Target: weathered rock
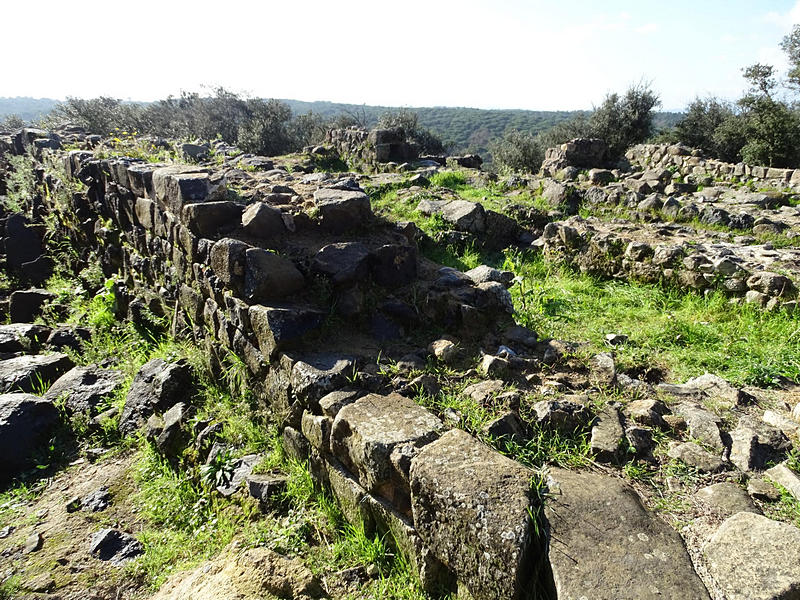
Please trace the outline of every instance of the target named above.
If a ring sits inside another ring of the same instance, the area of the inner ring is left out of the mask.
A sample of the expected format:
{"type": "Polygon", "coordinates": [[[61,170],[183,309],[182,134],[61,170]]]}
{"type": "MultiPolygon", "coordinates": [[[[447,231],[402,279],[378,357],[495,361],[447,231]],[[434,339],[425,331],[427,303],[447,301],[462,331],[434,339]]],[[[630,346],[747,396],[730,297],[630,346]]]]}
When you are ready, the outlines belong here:
{"type": "Polygon", "coordinates": [[[162,208],[171,212],[177,216],[181,214],[181,210],[184,205],[197,202],[204,202],[221,198],[225,192],[225,181],[223,176],[212,173],[207,169],[182,165],[173,165],[156,169],[152,175],[153,189],[157,201],[162,208]]]}
{"type": "Polygon", "coordinates": [[[181,151],[186,159],[203,160],[209,157],[209,148],[208,144],[183,143],[181,146],[181,151]]]}
{"type": "Polygon", "coordinates": [[[295,308],[273,307],[254,305],[249,308],[250,321],[260,349],[265,358],[271,359],[276,352],[290,347],[300,342],[304,336],[321,325],[326,315],[321,311],[315,309],[299,307],[295,308]]]}
{"type": "Polygon", "coordinates": [[[787,436],[796,438],[800,437],[800,423],[784,415],[774,411],[766,410],[763,415],[762,420],[769,425],[780,430],[787,436]]]}
{"type": "Polygon", "coordinates": [[[468,277],[476,284],[491,282],[495,282],[500,283],[507,287],[511,284],[514,276],[513,272],[500,270],[484,265],[478,266],[463,273],[468,277]]]}
{"type": "Polygon", "coordinates": [[[773,482],[783,487],[796,499],[800,502],[800,475],[789,468],[788,463],[785,461],[765,471],[764,475],[773,482]]]}
{"type": "Polygon", "coordinates": [[[583,404],[565,398],[558,400],[546,400],[535,403],[533,407],[537,416],[537,423],[542,427],[568,434],[572,433],[587,426],[591,418],[591,414],[588,408],[583,404]]]}
{"type": "Polygon", "coordinates": [[[31,462],[40,448],[41,442],[47,440],[58,421],[58,411],[51,401],[28,394],[0,394],[0,455],[3,459],[0,463],[0,482],[8,479],[27,467],[33,466],[31,462]]]}
{"type": "Polygon", "coordinates": [[[608,387],[614,385],[616,378],[616,369],[614,359],[612,353],[604,352],[594,355],[589,363],[591,380],[596,385],[603,387],[608,387]]]}
{"type": "Polygon", "coordinates": [[[748,481],[747,492],[752,498],[764,501],[771,502],[777,501],[781,495],[780,491],[772,484],[760,478],[753,478],[748,481]]]}
{"type": "Polygon", "coordinates": [[[356,363],[354,357],[329,352],[305,356],[293,365],[291,373],[291,384],[294,397],[305,404],[316,401],[332,390],[344,386],[356,370],[356,363]]]}
{"type": "Polygon", "coordinates": [[[25,217],[21,214],[13,214],[8,217],[6,225],[5,249],[7,266],[12,269],[19,269],[24,264],[36,260],[42,253],[42,242],[40,236],[32,229],[28,227],[25,217]]]}
{"type": "Polygon", "coordinates": [[[279,237],[286,233],[286,227],[283,216],[282,211],[263,202],[257,202],[248,206],[242,214],[241,220],[245,233],[251,237],[260,239],[271,240],[279,237]]]}
{"type": "Polygon", "coordinates": [[[374,249],[370,254],[370,272],[375,283],[385,288],[394,289],[411,283],[417,278],[417,255],[416,250],[413,246],[398,244],[387,244],[374,249]]]}
{"type": "Polygon", "coordinates": [[[59,349],[68,348],[73,350],[79,352],[84,348],[84,343],[91,339],[91,329],[77,326],[60,326],[53,329],[46,341],[46,345],[52,348],[59,349]]]}
{"type": "Polygon", "coordinates": [[[479,234],[485,231],[486,226],[484,209],[481,204],[470,202],[466,200],[454,200],[444,205],[441,209],[441,214],[445,221],[449,222],[459,231],[479,234]]]}
{"type": "Polygon", "coordinates": [[[406,444],[422,446],[437,438],[443,426],[440,420],[412,400],[397,394],[386,396],[370,394],[340,409],[334,421],[331,436],[331,453],[356,475],[362,486],[369,491],[381,495],[401,511],[407,508],[408,494],[403,483],[403,479],[390,460],[391,452],[396,446],[406,444]]]}
{"type": "Polygon", "coordinates": [[[656,389],[677,398],[689,399],[704,402],[709,402],[722,408],[731,408],[751,403],[754,398],[741,389],[734,387],[717,375],[706,373],[706,374],[690,379],[685,384],[659,384],[656,389]]]}
{"type": "Polygon", "coordinates": [[[612,406],[608,406],[599,412],[591,431],[590,448],[599,462],[617,462],[621,457],[621,448],[624,432],[622,422],[622,416],[619,410],[612,406]]]}
{"type": "Polygon", "coordinates": [[[669,413],[669,410],[663,402],[652,399],[642,399],[630,403],[625,409],[625,414],[634,422],[651,427],[662,428],[666,427],[663,416],[669,413]]]}
{"type": "Polygon", "coordinates": [[[305,280],[302,274],[296,267],[292,261],[272,252],[259,248],[248,248],[245,253],[245,268],[244,291],[248,301],[259,302],[287,297],[299,292],[305,285],[305,280]]]}
{"type": "Polygon", "coordinates": [[[154,359],[143,365],[133,380],[120,418],[119,429],[124,436],[132,433],[146,422],[150,415],[157,411],[164,411],[179,402],[187,400],[192,391],[191,378],[191,370],[188,364],[184,361],[169,363],[161,359],[154,359]]]}
{"type": "Polygon", "coordinates": [[[653,429],[636,425],[632,425],[625,428],[625,436],[630,448],[637,457],[647,458],[650,456],[655,445],[653,438],[653,429]]]}
{"type": "Polygon", "coordinates": [[[163,425],[156,439],[156,445],[162,453],[173,456],[178,453],[186,439],[184,427],[188,418],[188,406],[180,401],[170,408],[163,416],[163,425]]]}
{"type": "Polygon", "coordinates": [[[640,600],[674,598],[708,599],[709,595],[693,568],[680,536],[663,521],[646,510],[633,489],[619,479],[598,474],[574,472],[553,468],[548,479],[549,498],[545,508],[550,540],[548,552],[558,598],[604,598],[619,600],[640,600]]]}
{"type": "Polygon", "coordinates": [[[339,390],[328,393],[319,400],[319,404],[323,414],[331,418],[335,418],[341,408],[352,403],[364,393],[357,390],[339,390]]]}
{"type": "Polygon", "coordinates": [[[249,495],[263,504],[267,504],[275,497],[284,493],[287,486],[287,479],[284,475],[266,474],[251,474],[246,477],[249,495]]]}
{"type": "Polygon", "coordinates": [[[429,345],[428,350],[436,359],[446,364],[451,364],[458,358],[459,352],[459,346],[454,342],[447,339],[439,339],[434,341],[429,345]]]}
{"type": "Polygon", "coordinates": [[[552,174],[569,166],[580,168],[590,168],[604,166],[607,161],[608,147],[604,140],[593,138],[576,138],[557,147],[547,149],[545,153],[545,159],[542,165],[542,172],[546,174],[552,174]]]}
{"type": "Polygon", "coordinates": [[[365,245],[359,242],[344,242],[325,245],[315,256],[311,265],[312,270],[329,278],[334,285],[345,286],[360,282],[366,277],[369,271],[369,250],[365,245]]]}
{"type": "Polygon", "coordinates": [[[236,493],[243,483],[251,476],[253,468],[260,462],[263,457],[261,454],[248,454],[237,459],[233,462],[230,479],[217,485],[215,489],[224,496],[228,497],[236,493]]]}
{"type": "Polygon", "coordinates": [[[51,332],[51,328],[47,326],[22,323],[0,325],[0,352],[5,353],[27,352],[38,349],[48,338],[51,332]]]}
{"type": "Polygon", "coordinates": [[[74,366],[73,362],[67,355],[59,353],[45,355],[23,356],[0,361],[0,393],[15,392],[31,392],[40,385],[54,381],[74,366]]]}
{"type": "Polygon", "coordinates": [[[520,443],[524,443],[526,436],[524,426],[519,417],[515,412],[509,411],[499,417],[494,419],[485,426],[483,430],[484,434],[492,439],[501,440],[503,439],[520,443]]]}
{"type": "Polygon", "coordinates": [[[342,232],[360,227],[366,224],[372,216],[369,198],[363,191],[357,191],[326,188],[321,188],[314,192],[314,201],[319,212],[323,227],[332,232],[342,232]]]}
{"type": "Polygon", "coordinates": [[[124,374],[117,370],[103,369],[95,365],[83,367],[75,367],[59,378],[49,389],[44,397],[52,402],[58,399],[64,400],[66,407],[72,412],[92,416],[96,413],[99,405],[112,396],[117,389],[123,384],[124,374]]]}
{"type": "Polygon", "coordinates": [[[245,272],[245,258],[248,245],[240,241],[228,238],[224,238],[215,243],[211,248],[210,261],[211,268],[216,276],[223,284],[236,290],[239,290],[243,284],[245,272]]]}
{"type": "Polygon", "coordinates": [[[321,452],[326,452],[329,447],[332,421],[331,417],[311,414],[307,410],[303,412],[301,424],[301,431],[312,447],[321,452]]]}
{"type": "Polygon", "coordinates": [[[55,294],[46,290],[33,288],[26,290],[18,290],[11,293],[9,309],[10,318],[12,323],[28,323],[34,320],[41,315],[41,310],[43,305],[54,298],[55,294]]]}
{"type": "Polygon", "coordinates": [[[780,523],[750,512],[740,512],[726,520],[704,548],[708,571],[729,600],[788,600],[800,597],[800,529],[786,523],[780,523]]]}
{"type": "Polygon", "coordinates": [[[85,511],[90,512],[99,512],[108,508],[111,504],[111,493],[107,487],[104,486],[87,495],[80,500],[80,508],[85,511]]]}
{"type": "Polygon", "coordinates": [[[103,561],[109,562],[113,565],[120,566],[134,559],[145,552],[141,543],[132,536],[123,532],[113,529],[103,529],[92,536],[90,548],[90,554],[103,561]]]}
{"type": "Polygon", "coordinates": [[[752,512],[757,514],[761,514],[760,510],[756,508],[749,495],[744,489],[732,482],[723,482],[701,488],[695,496],[704,503],[708,505],[724,517],[730,516],[740,512],[752,512]]]}
{"type": "Polygon", "coordinates": [[[719,452],[723,452],[726,448],[723,442],[719,426],[722,420],[714,414],[698,406],[687,404],[681,404],[675,409],[675,413],[683,417],[686,422],[690,436],[695,439],[719,452]]]}
{"type": "Polygon", "coordinates": [[[694,443],[690,442],[684,443],[677,443],[671,446],[668,452],[669,457],[680,460],[689,466],[697,468],[699,472],[716,473],[722,471],[725,467],[725,463],[722,458],[713,454],[694,443]]]}
{"type": "Polygon", "coordinates": [[[472,597],[478,600],[521,598],[535,574],[532,567],[539,556],[531,515],[537,507],[530,484],[533,473],[528,469],[492,450],[461,430],[451,430],[436,441],[424,447],[412,461],[410,474],[414,523],[418,533],[435,556],[451,570],[468,588],[472,597]]]}
{"type": "Polygon", "coordinates": [[[25,544],[22,549],[22,554],[30,554],[37,551],[41,549],[43,545],[44,539],[40,532],[34,532],[26,538],[25,544]]]}
{"type": "Polygon", "coordinates": [[[194,235],[205,237],[212,237],[221,231],[229,231],[237,227],[242,217],[243,206],[230,201],[216,201],[190,204],[183,207],[181,214],[182,221],[194,235]]]}
{"type": "Polygon", "coordinates": [[[488,354],[484,354],[480,363],[479,370],[488,376],[495,377],[505,375],[509,368],[509,361],[505,358],[488,354]]]}
{"type": "Polygon", "coordinates": [[[784,296],[789,294],[795,289],[789,277],[765,271],[762,271],[753,275],[747,279],[747,287],[768,296],[784,296]]]}
{"type": "Polygon", "coordinates": [[[182,572],[171,577],[162,585],[152,600],[241,600],[245,598],[276,598],[298,600],[327,597],[315,576],[305,567],[300,559],[285,557],[267,548],[257,547],[238,551],[232,549],[211,561],[202,564],[194,570],[182,572]]]}
{"type": "Polygon", "coordinates": [[[547,179],[543,181],[542,192],[542,196],[552,208],[562,211],[569,215],[577,214],[580,203],[580,196],[573,186],[547,179]]]}
{"type": "Polygon", "coordinates": [[[785,452],[791,448],[791,444],[787,437],[779,430],[766,424],[759,420],[746,416],[741,418],[737,426],[730,434],[731,444],[730,461],[743,471],[759,471],[764,469],[769,461],[780,460],[785,452]]]}

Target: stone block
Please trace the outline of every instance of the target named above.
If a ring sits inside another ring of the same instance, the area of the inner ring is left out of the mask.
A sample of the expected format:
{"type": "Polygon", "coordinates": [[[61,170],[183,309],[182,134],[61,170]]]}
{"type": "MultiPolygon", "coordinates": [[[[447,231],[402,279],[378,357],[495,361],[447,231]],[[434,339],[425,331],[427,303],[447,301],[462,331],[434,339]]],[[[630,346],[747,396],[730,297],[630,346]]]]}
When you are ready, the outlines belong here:
{"type": "Polygon", "coordinates": [[[495,451],[461,430],[451,430],[434,442],[424,447],[412,461],[410,473],[412,496],[413,520],[417,532],[434,555],[464,583],[475,600],[514,599],[522,598],[534,574],[534,564],[539,555],[534,532],[532,515],[538,507],[531,488],[532,471],[495,451]]]}
{"type": "Polygon", "coordinates": [[[427,410],[408,398],[397,394],[386,396],[371,393],[340,409],[334,421],[331,437],[331,453],[355,474],[362,486],[370,492],[383,496],[402,513],[409,510],[409,493],[402,474],[398,473],[390,458],[395,446],[410,444],[420,447],[437,438],[443,426],[440,420],[427,410]]]}

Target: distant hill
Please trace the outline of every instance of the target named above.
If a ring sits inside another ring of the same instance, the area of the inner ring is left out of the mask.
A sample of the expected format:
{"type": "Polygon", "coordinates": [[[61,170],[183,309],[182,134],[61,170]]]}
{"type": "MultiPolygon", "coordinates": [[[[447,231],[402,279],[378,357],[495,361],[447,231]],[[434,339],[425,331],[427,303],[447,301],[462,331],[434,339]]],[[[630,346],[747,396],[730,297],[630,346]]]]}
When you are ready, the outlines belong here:
{"type": "MultiPolygon", "coordinates": [[[[545,131],[560,122],[577,115],[580,111],[493,110],[459,107],[421,107],[409,109],[417,113],[421,125],[429,129],[458,152],[471,152],[486,155],[489,141],[501,136],[508,128],[536,133],[545,131]]],[[[374,125],[382,113],[400,108],[394,107],[336,103],[323,101],[309,102],[287,99],[282,99],[296,115],[311,112],[327,118],[343,114],[350,114],[364,119],[370,125],[374,125]]],[[[33,121],[47,114],[59,102],[53,99],[15,98],[0,98],[0,121],[7,115],[16,114],[28,121],[33,121]]],[[[655,118],[656,129],[671,127],[682,117],[682,113],[670,112],[659,112],[655,118]]]]}
{"type": "Polygon", "coordinates": [[[47,114],[58,104],[57,100],[46,98],[16,97],[10,98],[0,97],[0,120],[10,115],[16,115],[28,122],[34,121],[47,114]]]}
{"type": "MultiPolygon", "coordinates": [[[[535,133],[544,132],[560,122],[571,118],[583,111],[544,111],[497,109],[482,109],[459,107],[423,107],[410,109],[417,113],[420,124],[440,137],[446,144],[450,143],[456,151],[475,153],[486,155],[489,141],[503,135],[506,130],[513,129],[535,133]]],[[[283,99],[292,109],[295,115],[310,112],[331,118],[342,113],[365,117],[370,126],[375,124],[382,113],[391,110],[397,110],[398,107],[374,106],[336,103],[322,101],[311,102],[283,99]]],[[[684,114],[676,112],[660,112],[655,115],[655,124],[657,131],[675,125],[684,114]]]]}

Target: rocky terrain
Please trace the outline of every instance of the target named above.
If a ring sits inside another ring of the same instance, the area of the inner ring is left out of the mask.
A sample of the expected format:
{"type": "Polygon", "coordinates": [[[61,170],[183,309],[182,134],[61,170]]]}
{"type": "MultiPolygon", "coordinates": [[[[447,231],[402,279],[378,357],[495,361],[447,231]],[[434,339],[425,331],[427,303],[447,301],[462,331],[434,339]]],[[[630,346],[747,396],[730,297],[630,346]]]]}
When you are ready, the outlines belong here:
{"type": "Polygon", "coordinates": [[[800,273],[800,171],[723,163],[681,146],[638,145],[612,165],[602,140],[577,140],[549,150],[539,177],[499,177],[482,171],[478,156],[420,156],[399,130],[332,130],[325,145],[275,158],[246,155],[223,143],[186,143],[130,136],[105,140],[75,127],[52,132],[28,129],[0,136],[0,207],[3,268],[0,341],[0,598],[576,598],[790,599],[800,596],[800,342],[796,307],[800,273]]]}

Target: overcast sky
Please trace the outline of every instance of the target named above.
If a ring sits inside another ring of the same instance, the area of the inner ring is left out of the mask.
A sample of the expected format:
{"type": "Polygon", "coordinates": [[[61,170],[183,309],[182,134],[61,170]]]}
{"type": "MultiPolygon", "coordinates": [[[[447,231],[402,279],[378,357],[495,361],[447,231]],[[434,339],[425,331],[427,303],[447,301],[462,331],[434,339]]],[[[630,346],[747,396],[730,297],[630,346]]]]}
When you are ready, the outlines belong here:
{"type": "Polygon", "coordinates": [[[587,109],[601,102],[606,93],[625,90],[632,83],[647,80],[661,97],[664,110],[683,109],[692,98],[709,94],[734,99],[745,89],[740,67],[760,61],[786,68],[779,43],[794,23],[800,23],[800,0],[673,0],[669,2],[634,0],[423,0],[352,0],[210,1],[138,0],[134,2],[87,0],[2,0],[4,61],[0,73],[0,96],[85,97],[105,95],[134,100],[152,100],[215,84],[255,96],[401,106],[459,106],[545,110],[587,109]]]}

